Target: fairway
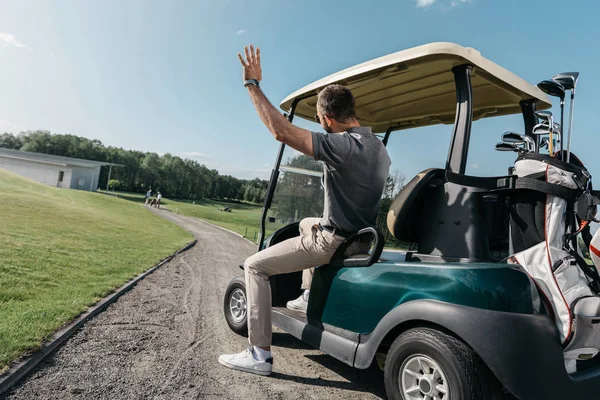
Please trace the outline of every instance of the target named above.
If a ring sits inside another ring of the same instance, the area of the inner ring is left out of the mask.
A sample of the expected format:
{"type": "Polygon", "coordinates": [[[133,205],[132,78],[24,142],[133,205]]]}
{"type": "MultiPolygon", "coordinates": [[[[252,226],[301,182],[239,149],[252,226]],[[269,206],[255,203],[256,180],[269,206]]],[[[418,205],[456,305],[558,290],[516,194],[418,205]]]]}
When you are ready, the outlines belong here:
{"type": "Polygon", "coordinates": [[[15,358],[39,346],[45,338],[93,304],[130,279],[180,248],[193,239],[191,234],[134,203],[102,194],[55,188],[36,183],[0,169],[0,193],[4,194],[0,222],[3,236],[0,248],[0,373],[15,358]]]}
{"type": "MultiPolygon", "coordinates": [[[[165,199],[164,196],[161,202],[161,208],[165,208],[173,212],[187,216],[202,219],[235,232],[254,242],[255,234],[258,239],[262,209],[261,205],[238,202],[229,202],[205,199],[192,201],[192,200],[180,200],[165,199]],[[232,210],[230,212],[222,211],[226,206],[232,210]]],[[[144,203],[144,194],[121,192],[116,192],[116,195],[121,198],[136,202],[144,203]]],[[[280,224],[268,223],[266,229],[267,235],[282,226],[280,224]]]]}

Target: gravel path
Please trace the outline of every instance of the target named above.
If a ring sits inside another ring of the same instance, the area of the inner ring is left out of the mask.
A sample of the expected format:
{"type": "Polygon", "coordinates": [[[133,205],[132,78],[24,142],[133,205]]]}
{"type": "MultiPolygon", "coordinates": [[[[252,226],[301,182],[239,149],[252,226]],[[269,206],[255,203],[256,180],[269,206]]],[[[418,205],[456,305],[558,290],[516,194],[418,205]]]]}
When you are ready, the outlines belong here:
{"type": "Polygon", "coordinates": [[[198,240],[197,245],[156,271],[85,326],[51,357],[39,366],[5,398],[13,400],[22,399],[319,399],[385,399],[382,374],[372,369],[367,371],[355,370],[276,329],[273,342],[274,370],[272,377],[262,377],[225,369],[217,363],[219,353],[243,351],[248,341],[230,331],[223,317],[222,304],[224,292],[229,281],[243,272],[237,266],[256,250],[254,245],[231,233],[194,219],[176,215],[167,211],[151,210],[193,232],[198,240]]]}

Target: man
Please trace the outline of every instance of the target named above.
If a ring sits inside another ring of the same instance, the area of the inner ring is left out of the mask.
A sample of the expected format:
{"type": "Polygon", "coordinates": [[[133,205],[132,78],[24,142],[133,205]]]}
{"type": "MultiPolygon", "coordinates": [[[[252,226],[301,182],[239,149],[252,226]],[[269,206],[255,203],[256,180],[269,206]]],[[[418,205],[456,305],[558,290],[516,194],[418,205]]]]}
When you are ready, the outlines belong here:
{"type": "Polygon", "coordinates": [[[246,283],[249,339],[250,348],[238,354],[221,355],[218,362],[229,368],[262,375],[271,375],[273,360],[271,354],[271,297],[269,276],[303,270],[329,263],[332,256],[345,237],[364,227],[375,225],[380,200],[391,163],[385,147],[371,132],[370,128],[361,127],[356,118],[354,98],[349,90],[339,85],[333,85],[325,88],[318,95],[316,118],[328,135],[308,131],[292,125],[268,100],[259,87],[262,76],[259,49],[245,47],[245,58],[238,54],[243,70],[244,83],[261,119],[276,139],[308,156],[324,162],[324,213],[318,224],[304,219],[300,225],[301,235],[270,247],[248,258],[244,265],[246,283]]]}
{"type": "Polygon", "coordinates": [[[145,199],[145,205],[147,205],[150,200],[152,193],[151,189],[150,188],[146,194],[145,199]]]}

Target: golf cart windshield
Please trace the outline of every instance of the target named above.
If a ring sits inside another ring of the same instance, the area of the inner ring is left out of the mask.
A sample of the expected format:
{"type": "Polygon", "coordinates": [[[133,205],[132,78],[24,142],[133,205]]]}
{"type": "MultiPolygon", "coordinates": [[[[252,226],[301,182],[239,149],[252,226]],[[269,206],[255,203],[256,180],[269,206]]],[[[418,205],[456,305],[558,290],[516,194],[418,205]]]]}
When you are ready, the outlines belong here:
{"type": "Polygon", "coordinates": [[[297,152],[287,147],[282,160],[282,164],[279,169],[280,172],[271,207],[268,214],[266,229],[267,235],[280,228],[309,217],[319,218],[323,211],[324,194],[322,184],[322,164],[310,157],[297,152]]]}

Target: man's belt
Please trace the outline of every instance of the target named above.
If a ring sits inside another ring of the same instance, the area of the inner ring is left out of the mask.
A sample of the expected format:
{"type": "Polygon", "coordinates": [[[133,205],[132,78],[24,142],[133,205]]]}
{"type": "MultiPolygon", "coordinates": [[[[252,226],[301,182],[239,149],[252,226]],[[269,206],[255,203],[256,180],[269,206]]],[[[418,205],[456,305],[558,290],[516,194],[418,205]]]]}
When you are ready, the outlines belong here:
{"type": "Polygon", "coordinates": [[[336,228],[332,226],[326,226],[319,224],[318,225],[318,229],[322,231],[323,230],[325,230],[335,235],[342,236],[340,237],[346,238],[350,237],[350,236],[355,233],[346,231],[336,228]]]}

